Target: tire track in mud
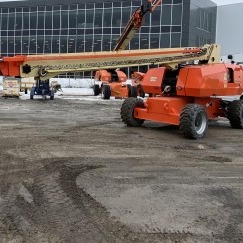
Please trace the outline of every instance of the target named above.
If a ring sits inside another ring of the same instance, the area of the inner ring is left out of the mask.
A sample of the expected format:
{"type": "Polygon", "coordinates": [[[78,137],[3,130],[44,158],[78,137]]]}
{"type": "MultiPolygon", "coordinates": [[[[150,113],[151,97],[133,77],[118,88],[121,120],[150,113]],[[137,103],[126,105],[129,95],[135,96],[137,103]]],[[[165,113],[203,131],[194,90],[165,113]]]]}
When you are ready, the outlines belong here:
{"type": "Polygon", "coordinates": [[[228,163],[232,162],[232,159],[227,156],[222,156],[223,154],[218,155],[217,152],[216,148],[218,148],[214,145],[196,144],[194,145],[175,145],[171,147],[174,149],[179,155],[180,153],[180,157],[187,159],[192,159],[198,161],[214,162],[219,163],[228,163]],[[187,154],[186,152],[187,150],[187,154]],[[209,152],[210,150],[210,154],[209,152]],[[215,152],[215,156],[214,154],[215,152]]]}
{"type": "Polygon", "coordinates": [[[151,233],[134,232],[128,227],[120,223],[118,219],[111,217],[104,207],[101,205],[82,189],[76,186],[76,179],[79,174],[91,170],[101,168],[101,166],[73,165],[67,165],[59,160],[58,162],[53,162],[35,173],[35,178],[26,181],[12,188],[5,199],[6,200],[4,212],[1,216],[0,232],[5,232],[5,235],[0,236],[1,242],[7,242],[11,241],[20,242],[115,242],[170,242],[176,240],[184,241],[190,239],[195,237],[187,232],[165,232],[151,229],[151,233]]]}
{"type": "Polygon", "coordinates": [[[30,221],[21,213],[21,210],[17,202],[20,194],[21,187],[23,187],[22,183],[18,183],[11,186],[8,191],[1,199],[0,206],[0,242],[4,243],[7,242],[36,242],[38,239],[42,239],[42,242],[48,242],[46,237],[41,233],[35,225],[32,225],[30,221]]]}
{"type": "MultiPolygon", "coordinates": [[[[54,235],[57,239],[57,242],[93,242],[94,240],[98,242],[114,242],[114,238],[102,232],[92,219],[87,213],[87,209],[82,202],[85,196],[83,195],[76,195],[75,177],[69,177],[70,173],[70,168],[62,165],[54,166],[55,168],[48,166],[44,169],[43,173],[39,173],[33,184],[29,187],[34,199],[33,205],[29,205],[25,200],[18,198],[17,204],[22,209],[22,214],[27,216],[30,221],[40,229],[40,231],[48,235],[52,239],[54,235]],[[79,203],[77,206],[73,201],[73,197],[80,197],[79,203]],[[62,186],[67,189],[64,192],[62,186]]],[[[94,169],[95,167],[82,166],[78,168],[76,166],[74,172],[78,174],[88,170],[94,169]]]]}
{"type": "Polygon", "coordinates": [[[222,234],[218,235],[215,236],[222,241],[233,242],[238,243],[243,242],[243,233],[242,229],[243,223],[243,203],[235,192],[230,188],[220,186],[222,187],[215,188],[211,188],[207,193],[220,203],[224,204],[224,209],[225,211],[229,211],[230,214],[227,225],[224,230],[222,234]]]}
{"type": "Polygon", "coordinates": [[[7,204],[5,207],[5,214],[2,220],[3,226],[1,231],[8,232],[5,238],[1,237],[2,241],[6,239],[13,239],[19,242],[49,242],[50,239],[53,242],[121,242],[128,236],[130,229],[125,233],[124,226],[120,225],[113,227],[114,222],[108,223],[109,217],[103,208],[81,189],[77,189],[75,180],[77,175],[85,171],[94,169],[99,167],[85,166],[76,166],[72,168],[61,164],[56,165],[52,164],[39,171],[38,174],[32,183],[24,185],[33,197],[33,203],[29,203],[24,197],[19,195],[19,186],[8,192],[9,197],[6,197],[7,204]]]}

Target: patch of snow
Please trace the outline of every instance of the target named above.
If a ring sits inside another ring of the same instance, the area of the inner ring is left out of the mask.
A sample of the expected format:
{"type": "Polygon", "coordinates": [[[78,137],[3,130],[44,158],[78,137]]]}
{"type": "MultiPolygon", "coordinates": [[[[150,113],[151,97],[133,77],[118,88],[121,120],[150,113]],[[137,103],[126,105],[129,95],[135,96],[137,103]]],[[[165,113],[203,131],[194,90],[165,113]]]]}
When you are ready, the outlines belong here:
{"type": "Polygon", "coordinates": [[[62,88],[89,88],[93,87],[95,81],[93,80],[95,79],[86,79],[70,78],[51,78],[50,80],[50,84],[52,81],[56,81],[60,84],[62,88]]]}
{"type": "Polygon", "coordinates": [[[72,95],[72,96],[76,95],[89,96],[93,96],[94,94],[93,89],[91,88],[62,88],[62,92],[57,92],[56,94],[60,96],[61,95],[65,96],[72,95]]]}

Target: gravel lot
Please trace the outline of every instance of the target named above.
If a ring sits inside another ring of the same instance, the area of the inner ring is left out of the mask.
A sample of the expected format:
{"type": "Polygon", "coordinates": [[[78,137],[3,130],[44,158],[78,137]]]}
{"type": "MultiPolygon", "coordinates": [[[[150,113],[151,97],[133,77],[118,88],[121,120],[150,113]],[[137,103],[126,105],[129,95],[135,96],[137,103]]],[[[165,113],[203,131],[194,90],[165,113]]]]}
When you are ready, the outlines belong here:
{"type": "Polygon", "coordinates": [[[0,110],[1,114],[0,135],[0,242],[138,242],[243,242],[243,130],[232,129],[227,120],[223,120],[211,122],[207,136],[201,140],[189,140],[182,137],[176,127],[146,122],[143,127],[135,128],[126,127],[120,120],[120,108],[123,100],[102,100],[98,97],[87,96],[83,97],[59,96],[52,101],[38,99],[30,100],[24,97],[19,99],[9,98],[0,98],[0,110]]]}

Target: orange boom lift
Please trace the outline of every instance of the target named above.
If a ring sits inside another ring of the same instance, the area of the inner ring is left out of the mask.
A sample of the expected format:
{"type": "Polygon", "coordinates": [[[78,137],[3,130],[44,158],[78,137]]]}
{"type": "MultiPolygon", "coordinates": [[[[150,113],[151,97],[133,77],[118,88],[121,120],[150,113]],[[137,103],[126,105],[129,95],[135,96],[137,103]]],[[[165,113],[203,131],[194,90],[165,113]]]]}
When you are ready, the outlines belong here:
{"type": "MultiPolygon", "coordinates": [[[[181,134],[188,138],[199,139],[204,137],[207,131],[208,125],[208,121],[220,117],[224,117],[228,118],[232,127],[242,129],[243,127],[243,70],[242,66],[238,65],[219,63],[219,58],[215,51],[211,51],[212,55],[208,55],[205,59],[200,61],[196,64],[190,62],[182,63],[176,58],[171,57],[166,64],[159,68],[151,68],[147,73],[142,76],[143,80],[142,82],[143,90],[150,95],[145,101],[139,98],[129,98],[124,101],[121,108],[121,120],[128,126],[140,126],[146,120],[164,123],[178,126],[181,134]],[[233,101],[227,100],[225,96],[230,96],[235,97],[233,101]]],[[[218,45],[213,45],[213,49],[218,49],[218,45]]]]}
{"type": "MultiPolygon", "coordinates": [[[[126,74],[118,69],[107,69],[105,70],[98,70],[95,74],[95,78],[94,76],[95,81],[102,81],[101,82],[101,86],[95,82],[94,87],[93,86],[95,96],[102,94],[102,99],[110,99],[111,95],[117,98],[138,97],[136,95],[143,96],[144,92],[140,92],[140,89],[137,90],[137,87],[132,85],[126,84],[127,78],[126,74]]],[[[115,47],[113,51],[118,51],[125,50],[135,35],[141,27],[143,22],[144,16],[148,12],[152,13],[156,8],[163,0],[147,0],[146,4],[143,4],[138,8],[134,11],[128,23],[124,29],[120,37],[117,42],[115,47]]]]}

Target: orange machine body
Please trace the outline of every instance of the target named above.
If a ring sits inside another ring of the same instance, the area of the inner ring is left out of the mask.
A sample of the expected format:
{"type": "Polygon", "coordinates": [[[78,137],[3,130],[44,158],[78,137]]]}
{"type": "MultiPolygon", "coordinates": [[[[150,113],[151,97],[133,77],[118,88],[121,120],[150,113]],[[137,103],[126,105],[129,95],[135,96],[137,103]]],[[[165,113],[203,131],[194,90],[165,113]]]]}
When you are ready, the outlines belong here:
{"type": "Polygon", "coordinates": [[[196,103],[207,107],[208,119],[212,119],[216,117],[225,117],[224,112],[220,110],[220,100],[222,99],[216,98],[213,99],[209,98],[196,98],[196,99],[188,97],[163,97],[150,97],[144,102],[145,108],[134,108],[134,118],[147,120],[175,125],[179,125],[179,121],[181,112],[185,105],[191,103],[196,103]]]}
{"type": "Polygon", "coordinates": [[[230,96],[241,95],[243,92],[243,68],[239,65],[235,65],[219,63],[220,64],[192,65],[182,67],[174,71],[168,70],[164,67],[150,69],[144,76],[142,83],[144,92],[150,95],[144,103],[144,107],[136,107],[134,110],[134,118],[148,120],[170,124],[179,125],[180,113],[187,103],[196,103],[206,107],[207,113],[209,119],[226,116],[224,109],[221,109],[221,96],[230,96]]]}
{"type": "Polygon", "coordinates": [[[116,83],[111,83],[109,84],[111,91],[111,96],[117,98],[125,98],[129,97],[129,89],[127,85],[125,84],[127,83],[118,83],[120,84],[116,83]]]}
{"type": "Polygon", "coordinates": [[[26,60],[26,56],[20,55],[16,55],[18,56],[10,57],[4,57],[4,61],[0,61],[0,76],[6,76],[15,77],[19,77],[20,75],[20,67],[25,60],[26,60]]]}
{"type": "Polygon", "coordinates": [[[95,72],[95,78],[94,76],[95,81],[100,81],[102,82],[102,86],[105,85],[109,85],[111,93],[111,97],[112,96],[116,98],[125,98],[129,97],[129,90],[126,83],[127,79],[127,77],[125,73],[119,70],[99,70],[95,72]]]}

